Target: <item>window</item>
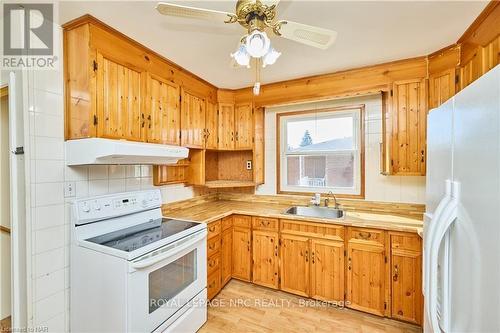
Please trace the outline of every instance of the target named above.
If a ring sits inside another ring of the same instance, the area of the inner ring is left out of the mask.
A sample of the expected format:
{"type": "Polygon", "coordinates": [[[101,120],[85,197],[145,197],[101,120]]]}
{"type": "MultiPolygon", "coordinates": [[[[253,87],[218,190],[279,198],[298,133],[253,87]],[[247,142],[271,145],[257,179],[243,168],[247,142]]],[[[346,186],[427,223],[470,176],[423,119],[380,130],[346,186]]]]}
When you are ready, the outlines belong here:
{"type": "Polygon", "coordinates": [[[278,114],[280,148],[278,161],[279,179],[279,192],[326,193],[330,191],[336,194],[342,194],[363,197],[362,171],[363,165],[363,107],[343,108],[285,113],[278,114]]]}

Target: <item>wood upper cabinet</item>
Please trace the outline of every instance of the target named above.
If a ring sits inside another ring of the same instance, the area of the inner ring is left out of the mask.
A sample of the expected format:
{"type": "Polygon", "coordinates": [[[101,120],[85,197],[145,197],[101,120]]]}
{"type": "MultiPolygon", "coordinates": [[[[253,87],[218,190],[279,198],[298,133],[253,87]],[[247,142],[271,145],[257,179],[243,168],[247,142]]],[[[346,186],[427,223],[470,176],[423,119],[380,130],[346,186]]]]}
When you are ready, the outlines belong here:
{"type": "Polygon", "coordinates": [[[421,239],[418,235],[405,233],[394,233],[390,232],[391,246],[391,305],[392,317],[398,319],[412,322],[418,324],[422,324],[423,310],[422,282],[422,248],[421,239]]]}
{"type": "Polygon", "coordinates": [[[205,132],[205,149],[218,149],[218,109],[217,104],[207,101],[206,104],[206,110],[205,117],[206,115],[205,123],[206,121],[205,132]]]}
{"type": "Polygon", "coordinates": [[[253,241],[252,243],[253,261],[252,278],[253,283],[276,289],[279,287],[279,241],[278,232],[263,230],[254,230],[252,234],[253,241]]]}
{"type": "Polygon", "coordinates": [[[334,241],[318,239],[311,239],[311,284],[310,297],[326,301],[344,301],[344,277],[345,273],[344,266],[344,242],[340,241],[334,241]]]}
{"type": "Polygon", "coordinates": [[[429,109],[436,108],[442,104],[450,98],[455,95],[455,80],[456,76],[455,71],[455,67],[447,70],[437,73],[429,75],[429,109]]]}
{"type": "Polygon", "coordinates": [[[347,271],[347,285],[346,300],[350,302],[348,306],[355,309],[382,316],[385,314],[387,304],[385,296],[386,265],[385,262],[385,239],[384,232],[380,230],[353,228],[348,228],[347,271]]]}
{"type": "Polygon", "coordinates": [[[218,136],[218,150],[230,150],[234,149],[235,145],[234,138],[234,104],[228,103],[219,103],[218,136]]]}
{"type": "Polygon", "coordinates": [[[235,149],[253,149],[253,134],[254,130],[253,113],[253,107],[251,103],[246,103],[242,104],[236,104],[234,109],[235,119],[235,149]]]}
{"type": "Polygon", "coordinates": [[[309,259],[310,251],[309,238],[307,237],[285,234],[281,234],[280,238],[281,270],[281,290],[295,294],[308,297],[309,295],[310,268],[309,259]]]}
{"type": "Polygon", "coordinates": [[[426,136],[427,96],[426,81],[421,79],[398,81],[393,84],[392,108],[391,111],[392,115],[391,120],[392,127],[391,132],[391,158],[392,174],[401,175],[425,175],[426,157],[426,136]]]}
{"type": "Polygon", "coordinates": [[[180,145],[180,89],[178,85],[163,79],[160,76],[150,75],[148,82],[148,93],[147,108],[148,112],[147,119],[147,133],[148,142],[176,145],[180,145]]]}
{"type": "Polygon", "coordinates": [[[232,273],[232,277],[247,281],[251,281],[252,267],[251,263],[252,257],[251,249],[252,245],[251,239],[252,235],[251,226],[251,217],[249,216],[233,215],[233,234],[232,273]]]}
{"type": "Polygon", "coordinates": [[[74,139],[96,137],[174,144],[179,145],[180,115],[179,88],[181,84],[189,92],[187,98],[191,113],[186,114],[185,119],[186,143],[193,147],[204,148],[205,114],[200,117],[197,113],[205,112],[205,100],[215,102],[217,88],[205,82],[131,39],[94,18],[89,15],[85,15],[64,25],[64,41],[65,113],[65,139],[74,139]],[[197,103],[203,105],[197,108],[197,103]],[[196,96],[197,100],[189,97],[196,96]]]}
{"type": "Polygon", "coordinates": [[[144,115],[141,111],[143,107],[146,78],[146,72],[130,64],[125,64],[125,60],[120,61],[97,52],[97,60],[96,64],[97,78],[96,82],[97,96],[97,104],[96,117],[93,124],[97,124],[97,136],[107,138],[141,141],[143,137],[144,124],[143,119],[144,115]]]}
{"type": "Polygon", "coordinates": [[[181,113],[181,145],[190,148],[205,148],[205,112],[206,106],[205,99],[190,92],[184,89],[183,88],[181,102],[182,100],[181,113]]]}

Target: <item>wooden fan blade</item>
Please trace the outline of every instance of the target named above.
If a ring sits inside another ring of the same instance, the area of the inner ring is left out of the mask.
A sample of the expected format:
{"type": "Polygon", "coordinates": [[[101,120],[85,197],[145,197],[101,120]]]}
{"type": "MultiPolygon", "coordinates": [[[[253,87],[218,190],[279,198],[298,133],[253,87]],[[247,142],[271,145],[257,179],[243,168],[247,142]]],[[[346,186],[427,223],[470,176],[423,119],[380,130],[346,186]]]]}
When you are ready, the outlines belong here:
{"type": "Polygon", "coordinates": [[[164,15],[178,17],[204,20],[216,22],[221,23],[223,22],[228,23],[234,23],[236,18],[234,14],[230,13],[206,9],[185,6],[161,2],[157,4],[156,8],[158,12],[164,15]]]}
{"type": "Polygon", "coordinates": [[[304,44],[321,49],[326,49],[333,44],[337,36],[337,32],[327,29],[317,27],[289,21],[281,21],[277,22],[275,31],[279,36],[304,44]]]}

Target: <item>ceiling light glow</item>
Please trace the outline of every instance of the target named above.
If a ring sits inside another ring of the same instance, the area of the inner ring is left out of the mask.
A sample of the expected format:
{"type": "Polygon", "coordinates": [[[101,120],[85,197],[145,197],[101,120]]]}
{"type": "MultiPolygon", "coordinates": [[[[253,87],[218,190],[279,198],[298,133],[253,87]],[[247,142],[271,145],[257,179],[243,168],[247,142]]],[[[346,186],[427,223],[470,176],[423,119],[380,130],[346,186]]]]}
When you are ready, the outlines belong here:
{"type": "Polygon", "coordinates": [[[251,56],[255,58],[259,58],[265,55],[268,51],[270,47],[270,40],[265,32],[262,32],[258,30],[254,30],[252,33],[247,36],[246,41],[246,50],[251,56]]]}

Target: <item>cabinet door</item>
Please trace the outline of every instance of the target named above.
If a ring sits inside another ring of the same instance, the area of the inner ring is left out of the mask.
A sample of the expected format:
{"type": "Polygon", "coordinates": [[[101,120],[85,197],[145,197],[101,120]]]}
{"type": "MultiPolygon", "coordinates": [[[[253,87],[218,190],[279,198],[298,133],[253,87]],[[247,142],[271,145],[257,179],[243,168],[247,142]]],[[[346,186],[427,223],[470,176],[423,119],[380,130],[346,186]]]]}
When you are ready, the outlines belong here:
{"type": "Polygon", "coordinates": [[[240,104],[235,106],[235,149],[253,149],[253,108],[251,103],[246,103],[244,104],[240,104]]]}
{"type": "Polygon", "coordinates": [[[213,103],[207,101],[206,108],[206,116],[205,141],[205,145],[206,149],[217,149],[218,125],[217,104],[213,103]]]}
{"type": "Polygon", "coordinates": [[[384,315],[385,309],[385,252],[383,246],[378,246],[355,241],[349,241],[348,245],[347,272],[347,301],[350,302],[349,307],[359,310],[382,316],[384,315]]]}
{"type": "Polygon", "coordinates": [[[222,232],[221,254],[222,258],[221,267],[221,275],[222,287],[231,279],[232,271],[232,228],[228,228],[222,232]]]}
{"type": "Polygon", "coordinates": [[[332,241],[317,239],[311,239],[311,291],[310,296],[313,298],[328,301],[344,301],[344,243],[340,241],[332,241]]]}
{"type": "Polygon", "coordinates": [[[421,239],[417,234],[397,233],[391,234],[391,293],[392,297],[391,301],[392,317],[398,319],[411,322],[418,324],[422,324],[423,305],[422,286],[422,248],[421,239]]]}
{"type": "Polygon", "coordinates": [[[97,136],[106,138],[123,139],[138,141],[142,141],[143,117],[141,111],[143,100],[143,94],[145,83],[145,72],[141,72],[139,69],[128,67],[106,57],[100,53],[97,54],[98,73],[96,82],[97,88],[97,113],[98,131],[97,136]]]}
{"type": "Polygon", "coordinates": [[[253,270],[252,268],[253,283],[276,289],[279,287],[278,283],[279,265],[278,267],[279,259],[278,255],[279,247],[279,240],[277,232],[254,230],[252,236],[253,240],[252,244],[253,260],[253,270]]]}
{"type": "Polygon", "coordinates": [[[425,80],[418,79],[398,82],[394,83],[393,89],[392,126],[392,161],[393,173],[403,175],[425,175],[426,135],[426,117],[427,113],[426,100],[426,87],[425,80]]]}
{"type": "Polygon", "coordinates": [[[179,105],[180,97],[180,90],[179,86],[175,84],[162,79],[156,76],[151,76],[148,83],[149,98],[148,103],[148,127],[147,131],[148,135],[148,142],[177,145],[180,145],[180,109],[179,105]]]}
{"type": "Polygon", "coordinates": [[[219,103],[219,108],[218,131],[218,149],[223,150],[230,150],[234,149],[234,105],[227,103],[219,103]]]}
{"type": "Polygon", "coordinates": [[[247,281],[251,281],[251,229],[238,227],[233,227],[233,243],[232,250],[233,248],[232,259],[232,277],[247,281]]]}
{"type": "Polygon", "coordinates": [[[434,74],[429,76],[429,109],[436,108],[442,104],[450,98],[455,95],[455,68],[453,68],[448,70],[434,74]]]}
{"type": "Polygon", "coordinates": [[[292,235],[282,234],[281,239],[280,254],[281,252],[281,290],[296,294],[303,296],[309,296],[309,271],[310,267],[309,262],[309,239],[306,237],[292,235]]]}
{"type": "Polygon", "coordinates": [[[205,131],[205,99],[194,95],[185,90],[184,90],[182,94],[181,121],[181,145],[186,147],[195,148],[204,148],[205,142],[204,143],[205,131]]]}

